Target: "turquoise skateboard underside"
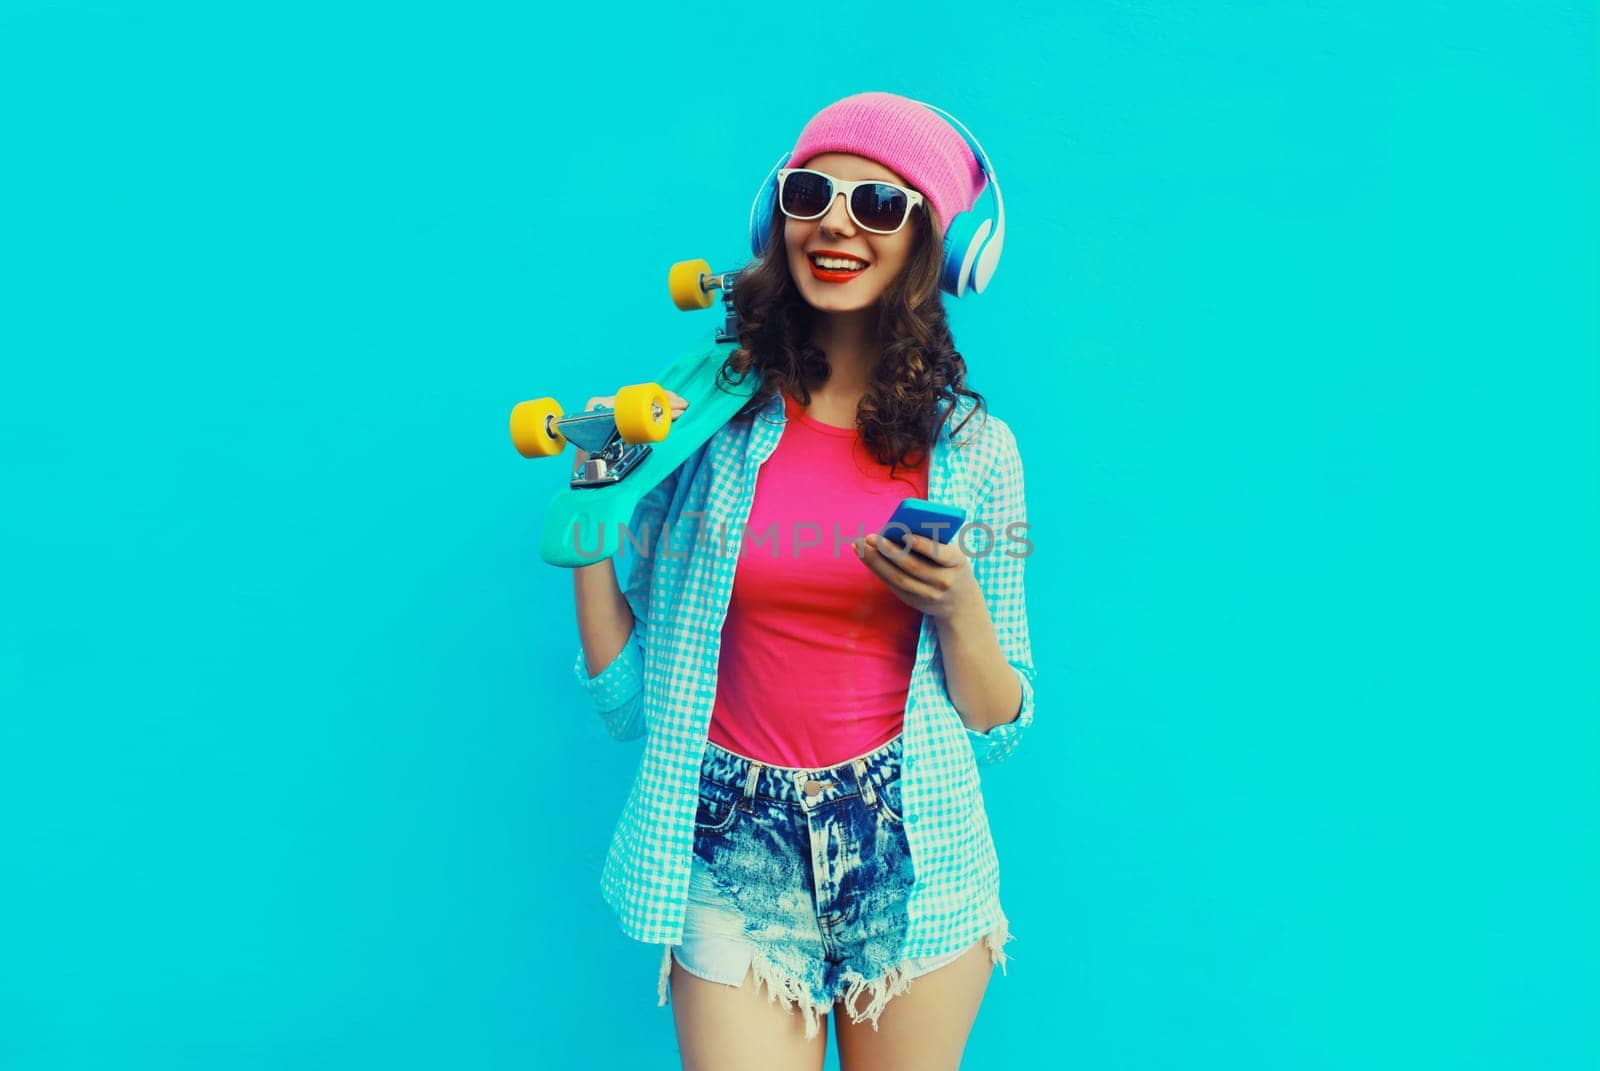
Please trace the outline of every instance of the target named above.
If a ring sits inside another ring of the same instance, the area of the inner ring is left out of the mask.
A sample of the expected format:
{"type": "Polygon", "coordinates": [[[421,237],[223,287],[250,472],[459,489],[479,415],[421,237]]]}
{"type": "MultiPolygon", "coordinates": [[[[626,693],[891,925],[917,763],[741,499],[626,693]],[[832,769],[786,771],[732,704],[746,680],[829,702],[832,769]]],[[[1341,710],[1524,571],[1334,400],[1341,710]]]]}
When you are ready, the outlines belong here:
{"type": "MultiPolygon", "coordinates": [[[[672,423],[665,439],[651,444],[650,454],[618,482],[604,487],[567,488],[555,494],[546,511],[539,553],[551,565],[572,568],[590,564],[615,556],[625,538],[624,531],[639,501],[720,429],[753,394],[757,378],[752,372],[739,384],[717,388],[716,377],[727,356],[737,348],[737,342],[716,343],[715,332],[653,378],[654,383],[685,398],[690,404],[672,423]]],[[[643,533],[634,533],[634,539],[643,540],[643,533]]]]}

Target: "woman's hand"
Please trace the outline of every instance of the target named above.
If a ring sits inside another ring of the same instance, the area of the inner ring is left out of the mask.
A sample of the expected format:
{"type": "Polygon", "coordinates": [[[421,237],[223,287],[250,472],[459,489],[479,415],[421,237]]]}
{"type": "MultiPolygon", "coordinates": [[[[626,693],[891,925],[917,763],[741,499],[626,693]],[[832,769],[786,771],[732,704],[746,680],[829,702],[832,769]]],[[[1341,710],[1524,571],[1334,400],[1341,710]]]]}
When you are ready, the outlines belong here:
{"type": "MultiPolygon", "coordinates": [[[[687,407],[689,402],[674,392],[665,390],[670,406],[670,419],[675,420],[687,407]]],[[[614,408],[616,395],[590,397],[585,406],[585,411],[601,408],[614,408]]],[[[574,467],[575,472],[582,469],[589,456],[586,450],[575,446],[576,460],[574,467]]]]}
{"type": "Polygon", "coordinates": [[[877,534],[869,534],[865,538],[852,541],[861,560],[906,604],[937,619],[954,618],[983,605],[983,596],[970,562],[957,543],[938,543],[923,534],[907,535],[908,550],[877,534]]]}

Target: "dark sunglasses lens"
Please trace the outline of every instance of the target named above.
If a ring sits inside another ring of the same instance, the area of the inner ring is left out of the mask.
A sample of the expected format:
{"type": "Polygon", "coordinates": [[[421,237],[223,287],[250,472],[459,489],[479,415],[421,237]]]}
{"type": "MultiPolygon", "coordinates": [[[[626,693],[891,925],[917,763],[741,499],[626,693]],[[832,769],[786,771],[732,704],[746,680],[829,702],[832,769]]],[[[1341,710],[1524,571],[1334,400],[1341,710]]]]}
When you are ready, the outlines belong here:
{"type": "Polygon", "coordinates": [[[852,204],[856,217],[864,226],[874,229],[887,231],[897,229],[905,218],[908,206],[908,198],[898,188],[882,183],[873,183],[859,187],[854,191],[852,204]]]}
{"type": "Polygon", "coordinates": [[[825,177],[810,172],[794,172],[785,177],[782,192],[782,208],[786,213],[806,217],[818,215],[828,207],[831,199],[832,185],[825,177]]]}

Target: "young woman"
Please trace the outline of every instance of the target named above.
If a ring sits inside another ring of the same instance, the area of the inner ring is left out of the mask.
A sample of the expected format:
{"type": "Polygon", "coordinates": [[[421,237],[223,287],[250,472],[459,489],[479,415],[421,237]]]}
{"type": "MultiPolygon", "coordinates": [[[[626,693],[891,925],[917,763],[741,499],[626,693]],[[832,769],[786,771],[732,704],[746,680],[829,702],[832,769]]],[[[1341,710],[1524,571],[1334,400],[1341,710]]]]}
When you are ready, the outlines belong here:
{"type": "MultiPolygon", "coordinates": [[[[858,93],[819,111],[757,198],[751,233],[759,254],[733,285],[740,337],[723,374],[759,377],[750,403],[637,507],[629,534],[651,549],[634,556],[624,591],[609,560],[573,571],[582,646],[573,670],[617,739],[646,738],[641,764],[604,862],[601,890],[629,937],[663,945],[658,1000],[672,997],[681,1055],[687,1068],[822,1068],[832,1010],[843,1067],[955,1068],[1009,931],[977,768],[1009,756],[1033,716],[1033,668],[1022,587],[1028,542],[1021,463],[1011,431],[965,385],[965,363],[953,346],[940,294],[980,290],[993,268],[1003,230],[973,233],[990,168],[977,143],[932,107],[889,93],[858,93]],[[906,550],[876,535],[906,496],[959,507],[969,525],[943,544],[913,535],[906,550]]],[[[674,417],[688,404],[673,393],[674,417]]]]}

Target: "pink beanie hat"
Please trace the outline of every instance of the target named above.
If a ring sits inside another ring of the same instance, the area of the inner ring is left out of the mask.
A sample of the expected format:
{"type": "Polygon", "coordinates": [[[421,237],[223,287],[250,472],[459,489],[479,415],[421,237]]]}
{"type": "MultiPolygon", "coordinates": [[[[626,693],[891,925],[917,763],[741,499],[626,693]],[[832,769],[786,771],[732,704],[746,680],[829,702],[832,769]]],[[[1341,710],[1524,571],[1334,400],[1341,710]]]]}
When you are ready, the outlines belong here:
{"type": "Polygon", "coordinates": [[[865,92],[843,98],[818,112],[805,126],[786,166],[795,167],[824,152],[843,152],[868,157],[894,170],[926,197],[942,227],[947,227],[952,217],[973,207],[987,180],[966,139],[940,115],[914,100],[886,92],[865,92]]]}

